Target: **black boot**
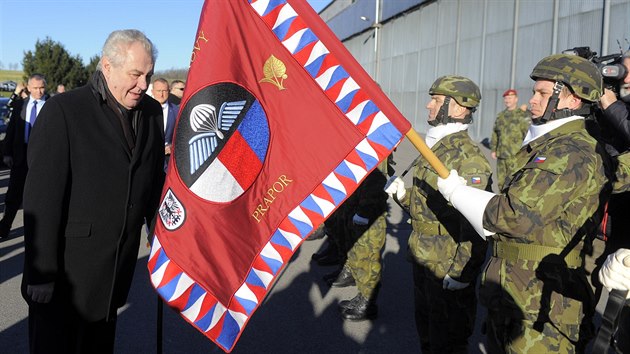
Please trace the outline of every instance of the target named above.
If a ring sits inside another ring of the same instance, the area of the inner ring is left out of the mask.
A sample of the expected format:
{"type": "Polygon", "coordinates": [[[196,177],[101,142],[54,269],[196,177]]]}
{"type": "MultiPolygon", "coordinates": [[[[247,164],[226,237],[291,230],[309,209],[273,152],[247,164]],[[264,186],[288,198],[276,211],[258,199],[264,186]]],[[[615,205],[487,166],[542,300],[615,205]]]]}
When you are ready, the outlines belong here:
{"type": "Polygon", "coordinates": [[[356,285],[356,283],[349,268],[344,266],[343,268],[336,279],[329,285],[332,287],[345,287],[349,286],[356,285]]]}
{"type": "Polygon", "coordinates": [[[322,279],[326,284],[330,286],[337,278],[341,272],[343,267],[336,268],[333,272],[325,274],[322,278],[322,279]]]}
{"type": "Polygon", "coordinates": [[[7,225],[4,220],[0,221],[0,239],[8,238],[9,234],[11,230],[11,225],[7,225]]]}
{"type": "Polygon", "coordinates": [[[341,311],[341,315],[343,319],[351,321],[363,321],[369,319],[371,320],[376,318],[378,310],[377,306],[374,302],[367,299],[360,294],[357,297],[356,301],[347,308],[341,311]]]}
{"type": "Polygon", "coordinates": [[[336,244],[331,240],[327,240],[329,241],[325,244],[325,248],[316,253],[313,254],[311,258],[312,260],[317,262],[321,259],[323,259],[332,256],[336,256],[338,253],[336,244]]]}
{"type": "Polygon", "coordinates": [[[362,295],[358,294],[353,298],[348,300],[339,301],[341,302],[338,305],[339,311],[342,312],[357,305],[361,296],[362,295]]]}
{"type": "Polygon", "coordinates": [[[306,239],[308,241],[321,239],[326,236],[326,232],[325,227],[321,226],[319,228],[312,232],[310,236],[306,239]]]}

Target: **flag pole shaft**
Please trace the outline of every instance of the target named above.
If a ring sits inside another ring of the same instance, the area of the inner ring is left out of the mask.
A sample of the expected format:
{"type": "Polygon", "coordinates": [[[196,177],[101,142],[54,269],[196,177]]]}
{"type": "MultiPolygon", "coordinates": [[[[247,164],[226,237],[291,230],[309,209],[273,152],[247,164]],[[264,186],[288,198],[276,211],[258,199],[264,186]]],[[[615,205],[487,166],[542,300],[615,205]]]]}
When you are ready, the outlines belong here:
{"type": "Polygon", "coordinates": [[[440,177],[444,179],[447,178],[450,172],[427,145],[424,141],[412,127],[405,135],[427,161],[436,171],[440,177]]]}

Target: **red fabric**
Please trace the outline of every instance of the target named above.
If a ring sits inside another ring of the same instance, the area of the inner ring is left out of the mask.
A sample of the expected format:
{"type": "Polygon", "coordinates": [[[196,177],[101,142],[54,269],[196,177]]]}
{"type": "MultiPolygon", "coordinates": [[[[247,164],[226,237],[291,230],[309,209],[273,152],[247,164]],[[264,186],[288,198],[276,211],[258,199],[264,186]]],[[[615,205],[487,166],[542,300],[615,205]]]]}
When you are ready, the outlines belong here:
{"type": "MultiPolygon", "coordinates": [[[[268,271],[269,267],[257,257],[279,227],[297,232],[296,228],[287,221],[287,216],[311,194],[327,200],[333,199],[322,186],[322,181],[346,158],[365,169],[365,164],[355,150],[368,132],[374,113],[356,127],[343,113],[331,97],[339,93],[343,80],[325,93],[303,67],[312,44],[294,55],[285,48],[270,28],[274,23],[270,20],[262,20],[246,0],[219,1],[208,0],[203,7],[180,113],[184,111],[190,98],[205,87],[224,82],[234,83],[243,87],[253,94],[263,107],[269,124],[269,145],[263,165],[250,188],[233,201],[226,203],[209,202],[192,193],[180,178],[176,163],[179,155],[185,151],[176,147],[164,186],[163,197],[170,188],[185,210],[185,222],[170,232],[159,220],[156,225],[155,234],[169,259],[202,288],[224,305],[233,304],[235,292],[241,287],[252,267],[268,271]],[[263,67],[272,54],[286,66],[285,90],[260,80],[265,77],[263,67]],[[258,222],[252,215],[260,204],[267,210],[258,222]],[[291,182],[269,195],[270,191],[280,179],[291,182]]],[[[325,63],[338,61],[362,89],[352,103],[368,96],[403,136],[411,126],[308,4],[303,0],[290,0],[289,3],[307,25],[334,55],[326,58],[325,63]]],[[[233,170],[253,168],[256,157],[247,151],[243,156],[226,158],[233,170]]],[[[343,176],[338,176],[349,196],[357,184],[343,176]]],[[[384,159],[391,150],[370,141],[370,145],[384,159]]],[[[179,116],[173,144],[184,146],[188,141],[178,141],[177,129],[187,117],[179,116]]],[[[314,229],[325,219],[308,210],[314,229]]],[[[205,334],[214,340],[219,334],[220,323],[205,334]]],[[[278,252],[288,259],[295,250],[280,246],[278,252]]],[[[236,133],[227,144],[242,144],[242,138],[236,133]]],[[[252,290],[258,296],[264,296],[264,289],[257,288],[252,290]]],[[[157,263],[151,259],[150,268],[157,263]]],[[[272,14],[278,16],[277,8],[272,14]]]]}

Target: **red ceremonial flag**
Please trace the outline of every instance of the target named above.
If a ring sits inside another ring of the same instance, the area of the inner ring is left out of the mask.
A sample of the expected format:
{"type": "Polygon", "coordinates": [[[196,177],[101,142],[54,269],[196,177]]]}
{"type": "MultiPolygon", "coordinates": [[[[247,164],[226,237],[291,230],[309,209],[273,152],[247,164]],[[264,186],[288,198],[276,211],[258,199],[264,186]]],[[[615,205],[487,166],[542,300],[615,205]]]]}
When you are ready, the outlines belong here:
{"type": "Polygon", "coordinates": [[[168,305],[178,310],[186,320],[227,352],[231,351],[251,316],[260,304],[285,265],[306,237],[324,221],[356,188],[372,169],[387,157],[411,126],[313,10],[304,0],[232,0],[228,1],[206,1],[202,11],[185,91],[175,131],[174,149],[165,184],[148,265],[154,287],[168,305]]]}

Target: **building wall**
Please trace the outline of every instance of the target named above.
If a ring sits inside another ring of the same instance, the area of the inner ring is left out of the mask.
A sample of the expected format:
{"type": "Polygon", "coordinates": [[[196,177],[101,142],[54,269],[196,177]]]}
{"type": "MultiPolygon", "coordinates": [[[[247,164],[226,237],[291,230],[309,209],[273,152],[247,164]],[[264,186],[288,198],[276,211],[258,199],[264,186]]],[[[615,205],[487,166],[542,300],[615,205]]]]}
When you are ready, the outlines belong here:
{"type": "MultiPolygon", "coordinates": [[[[536,63],[545,56],[578,46],[589,46],[598,53],[609,54],[620,51],[617,41],[621,43],[624,50],[628,49],[630,37],[630,0],[440,0],[424,3],[382,23],[379,29],[379,72],[376,78],[376,62],[375,29],[371,27],[361,30],[344,16],[357,17],[360,12],[347,10],[356,5],[353,1],[344,0],[344,6],[329,6],[335,10],[335,24],[346,23],[348,27],[342,33],[356,32],[343,42],[362,65],[382,87],[384,91],[419,132],[425,132],[428,127],[425,105],[428,101],[428,89],[437,77],[447,74],[456,74],[469,77],[479,85],[482,91],[482,101],[469,134],[478,141],[490,136],[496,114],[504,108],[501,95],[504,90],[515,87],[519,92],[520,103],[528,103],[533,83],[528,76],[536,63]],[[604,26],[607,16],[610,21],[604,26]]],[[[374,18],[374,8],[360,4],[370,12],[364,16],[374,18]]]]}

